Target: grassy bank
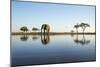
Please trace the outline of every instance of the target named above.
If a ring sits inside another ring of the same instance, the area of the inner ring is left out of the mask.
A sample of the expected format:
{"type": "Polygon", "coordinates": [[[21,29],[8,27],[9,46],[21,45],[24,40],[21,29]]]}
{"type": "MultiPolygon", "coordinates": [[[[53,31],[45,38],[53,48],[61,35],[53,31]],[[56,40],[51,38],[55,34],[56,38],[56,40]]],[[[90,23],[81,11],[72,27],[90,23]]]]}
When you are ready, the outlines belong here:
{"type": "MultiPolygon", "coordinates": [[[[83,34],[88,35],[92,35],[97,34],[95,32],[91,32],[81,33],[82,32],[77,33],[65,32],[50,32],[49,35],[68,35],[72,34],[70,35],[74,34],[72,35],[77,34],[81,34],[79,35],[83,34]]],[[[22,32],[12,32],[11,35],[41,35],[41,32],[24,32],[26,33],[22,32]]],[[[43,34],[43,33],[42,32],[42,34],[43,34]]]]}

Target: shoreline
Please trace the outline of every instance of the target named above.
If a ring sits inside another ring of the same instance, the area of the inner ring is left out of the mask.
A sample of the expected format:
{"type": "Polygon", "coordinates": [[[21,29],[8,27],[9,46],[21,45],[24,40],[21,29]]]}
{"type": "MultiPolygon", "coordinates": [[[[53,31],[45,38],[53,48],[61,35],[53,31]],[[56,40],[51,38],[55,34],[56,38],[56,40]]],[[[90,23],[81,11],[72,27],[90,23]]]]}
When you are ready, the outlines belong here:
{"type": "MultiPolygon", "coordinates": [[[[82,34],[89,35],[95,35],[97,33],[93,32],[87,32],[83,33],[81,32],[77,33],[65,32],[50,32],[49,35],[77,35],[75,34],[80,35],[84,35],[82,34]]],[[[11,32],[11,35],[41,35],[41,32],[24,32],[26,33],[22,32],[11,32]]],[[[48,33],[44,34],[47,35],[47,34],[48,33]]],[[[42,34],[43,34],[43,33],[42,32],[42,34]]]]}

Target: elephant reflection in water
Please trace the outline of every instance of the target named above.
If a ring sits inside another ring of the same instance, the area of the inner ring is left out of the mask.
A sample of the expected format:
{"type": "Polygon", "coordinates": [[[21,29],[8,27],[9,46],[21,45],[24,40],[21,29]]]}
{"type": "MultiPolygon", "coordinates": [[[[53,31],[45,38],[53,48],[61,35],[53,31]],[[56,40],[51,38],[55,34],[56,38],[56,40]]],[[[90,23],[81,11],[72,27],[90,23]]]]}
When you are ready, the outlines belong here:
{"type": "Polygon", "coordinates": [[[42,44],[46,44],[45,45],[49,43],[50,39],[49,35],[50,27],[48,24],[43,24],[41,27],[41,40],[42,44]]]}
{"type": "Polygon", "coordinates": [[[47,45],[50,41],[50,36],[48,35],[41,35],[41,40],[42,44],[47,45]]]}
{"type": "Polygon", "coordinates": [[[73,41],[78,44],[79,43],[83,45],[91,43],[90,42],[90,40],[86,40],[85,36],[83,35],[82,39],[80,41],[78,38],[78,33],[76,36],[76,39],[73,41]]]}
{"type": "Polygon", "coordinates": [[[26,35],[22,35],[20,38],[21,41],[27,41],[28,40],[28,36],[26,35]]]}
{"type": "Polygon", "coordinates": [[[35,35],[35,36],[32,37],[33,40],[35,40],[39,39],[39,37],[35,35]]]}

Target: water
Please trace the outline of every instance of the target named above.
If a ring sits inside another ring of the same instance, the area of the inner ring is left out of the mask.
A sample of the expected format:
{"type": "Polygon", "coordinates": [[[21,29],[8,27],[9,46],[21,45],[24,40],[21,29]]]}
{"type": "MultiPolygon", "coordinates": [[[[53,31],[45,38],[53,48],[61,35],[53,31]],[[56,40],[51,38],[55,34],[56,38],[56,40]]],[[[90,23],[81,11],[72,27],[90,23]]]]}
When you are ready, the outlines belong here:
{"type": "Polygon", "coordinates": [[[20,35],[12,35],[11,54],[12,56],[11,57],[12,65],[17,66],[31,65],[44,64],[61,63],[78,62],[91,61],[95,61],[96,59],[95,42],[95,35],[53,35],[47,36],[31,35],[27,36],[29,35],[18,36],[20,35]]]}

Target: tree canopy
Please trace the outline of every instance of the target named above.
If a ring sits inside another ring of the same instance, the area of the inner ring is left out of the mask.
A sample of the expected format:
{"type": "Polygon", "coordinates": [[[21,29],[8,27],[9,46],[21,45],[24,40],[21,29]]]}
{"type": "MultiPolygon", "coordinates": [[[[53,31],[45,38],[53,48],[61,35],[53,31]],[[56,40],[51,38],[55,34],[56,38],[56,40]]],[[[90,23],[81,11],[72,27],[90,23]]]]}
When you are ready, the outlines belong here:
{"type": "Polygon", "coordinates": [[[40,29],[33,27],[32,30],[34,31],[38,31],[40,29]]]}
{"type": "Polygon", "coordinates": [[[79,25],[83,30],[83,34],[84,32],[86,28],[86,27],[90,27],[90,25],[86,23],[83,23],[83,22],[79,25]]]}
{"type": "Polygon", "coordinates": [[[25,26],[24,26],[20,28],[21,31],[26,32],[28,31],[28,28],[25,26]]]}
{"type": "Polygon", "coordinates": [[[78,34],[78,28],[81,27],[77,24],[78,25],[74,25],[74,29],[75,27],[78,34]]]}

